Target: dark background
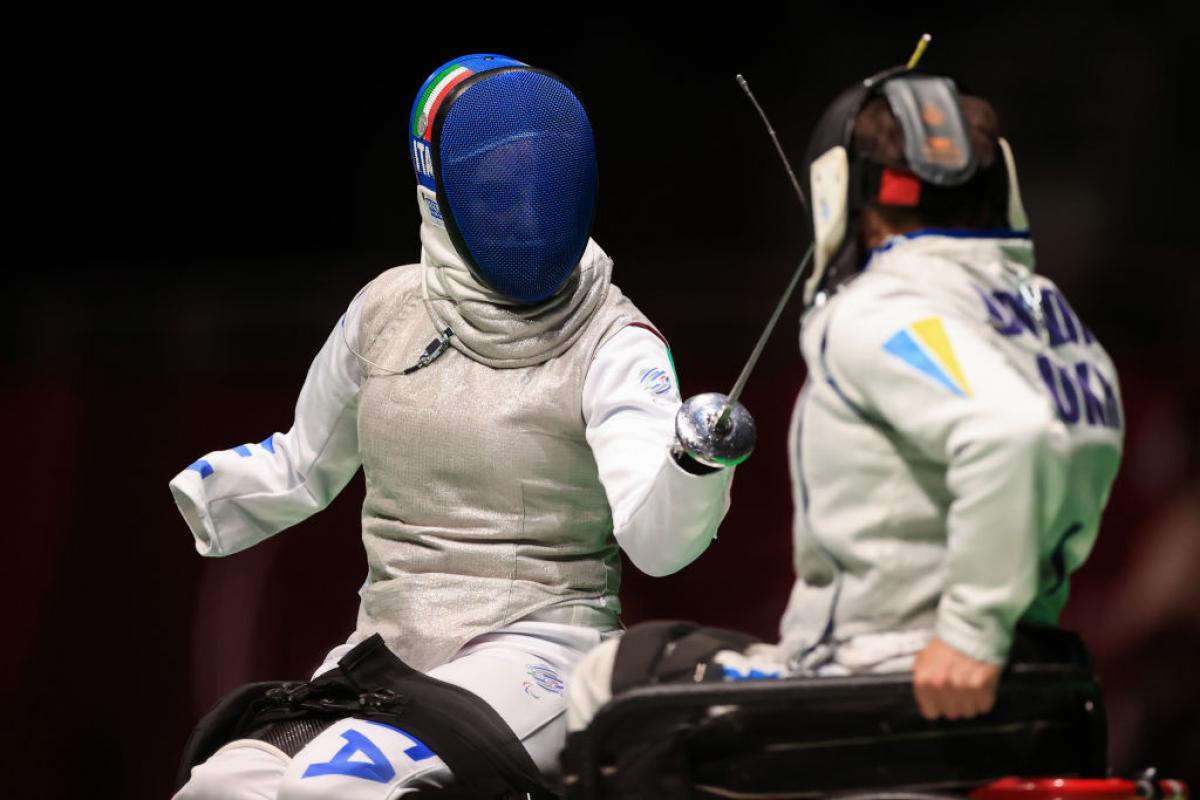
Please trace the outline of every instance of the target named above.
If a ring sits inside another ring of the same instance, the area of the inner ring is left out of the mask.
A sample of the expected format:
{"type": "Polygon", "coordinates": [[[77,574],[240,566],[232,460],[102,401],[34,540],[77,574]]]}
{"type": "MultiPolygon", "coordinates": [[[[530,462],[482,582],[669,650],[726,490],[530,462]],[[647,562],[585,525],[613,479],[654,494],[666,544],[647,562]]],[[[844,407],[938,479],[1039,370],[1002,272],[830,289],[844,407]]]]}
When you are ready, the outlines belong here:
{"type": "MultiPolygon", "coordinates": [[[[907,57],[921,31],[936,36],[923,67],[952,74],[997,105],[1016,153],[1042,271],[1057,281],[1118,362],[1127,410],[1127,454],[1095,554],[1077,576],[1065,620],[1088,636],[1109,694],[1113,761],[1120,770],[1155,762],[1197,782],[1200,655],[1200,393],[1196,213],[1194,40],[1182,19],[1157,13],[1140,18],[1035,12],[877,17],[851,5],[819,13],[756,11],[742,4],[711,20],[632,11],[588,19],[513,13],[489,20],[456,8],[408,7],[396,18],[265,17],[176,10],[171,17],[111,11],[10,20],[14,62],[6,95],[7,275],[3,292],[3,417],[10,427],[3,485],[10,492],[2,564],[5,797],[167,798],[179,751],[195,719],[221,695],[246,680],[305,676],[350,630],[364,568],[358,536],[359,477],[327,511],[249,552],[219,562],[199,559],[167,492],[167,480],[201,454],[286,431],[308,363],[355,292],[382,269],[418,258],[418,217],[405,128],[415,91],[434,67],[464,52],[500,51],[561,74],[580,90],[596,126],[602,183],[595,237],[616,260],[615,279],[671,340],[685,394],[729,388],[806,242],[806,223],[762,127],[732,78],[744,72],[797,161],[820,110],[844,85],[907,57]]],[[[798,306],[792,303],[743,399],[759,421],[760,448],[737,473],[733,508],[709,552],[680,575],[657,580],[626,570],[627,621],[681,615],[772,637],[790,585],[790,501],[784,440],[788,414],[804,374],[796,346],[798,306]]]]}

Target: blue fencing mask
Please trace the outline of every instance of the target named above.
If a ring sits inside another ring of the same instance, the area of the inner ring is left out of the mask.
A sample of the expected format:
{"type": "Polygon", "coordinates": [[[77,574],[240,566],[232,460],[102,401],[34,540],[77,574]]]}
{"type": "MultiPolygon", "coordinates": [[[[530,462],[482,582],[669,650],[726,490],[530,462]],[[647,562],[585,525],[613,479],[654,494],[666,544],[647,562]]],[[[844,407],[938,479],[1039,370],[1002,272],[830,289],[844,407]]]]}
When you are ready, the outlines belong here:
{"type": "Polygon", "coordinates": [[[453,245],[477,279],[518,303],[534,304],[553,296],[569,278],[585,250],[593,218],[597,179],[594,141],[587,113],[575,93],[556,76],[501,55],[477,54],[453,60],[434,72],[422,87],[412,110],[410,132],[412,156],[419,183],[437,196],[429,201],[431,215],[444,223],[453,245]]]}

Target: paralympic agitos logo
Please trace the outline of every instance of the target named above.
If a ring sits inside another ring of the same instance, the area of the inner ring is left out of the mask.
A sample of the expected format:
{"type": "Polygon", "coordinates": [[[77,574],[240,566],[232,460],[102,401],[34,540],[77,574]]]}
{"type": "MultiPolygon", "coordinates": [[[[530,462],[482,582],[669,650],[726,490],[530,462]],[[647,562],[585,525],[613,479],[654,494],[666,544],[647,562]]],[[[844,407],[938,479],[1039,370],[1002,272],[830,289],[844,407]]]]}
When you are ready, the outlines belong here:
{"type": "Polygon", "coordinates": [[[542,699],[538,689],[552,694],[560,695],[564,692],[565,685],[558,673],[548,666],[541,664],[531,664],[526,666],[529,679],[522,682],[523,689],[526,694],[535,699],[542,699]]]}

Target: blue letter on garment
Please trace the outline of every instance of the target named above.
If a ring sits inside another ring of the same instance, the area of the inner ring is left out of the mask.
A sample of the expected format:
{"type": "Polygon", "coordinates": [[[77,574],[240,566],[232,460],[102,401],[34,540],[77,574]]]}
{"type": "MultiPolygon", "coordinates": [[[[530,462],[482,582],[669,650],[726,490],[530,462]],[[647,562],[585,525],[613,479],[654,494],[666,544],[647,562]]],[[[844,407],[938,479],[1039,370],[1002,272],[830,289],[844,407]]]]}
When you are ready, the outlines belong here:
{"type": "Polygon", "coordinates": [[[382,783],[390,781],[395,775],[395,770],[377,746],[356,730],[348,729],[341,734],[347,743],[329,762],[319,763],[310,765],[301,778],[307,778],[325,775],[345,775],[382,783]],[[370,763],[349,760],[356,753],[361,753],[370,759],[370,763]]]}

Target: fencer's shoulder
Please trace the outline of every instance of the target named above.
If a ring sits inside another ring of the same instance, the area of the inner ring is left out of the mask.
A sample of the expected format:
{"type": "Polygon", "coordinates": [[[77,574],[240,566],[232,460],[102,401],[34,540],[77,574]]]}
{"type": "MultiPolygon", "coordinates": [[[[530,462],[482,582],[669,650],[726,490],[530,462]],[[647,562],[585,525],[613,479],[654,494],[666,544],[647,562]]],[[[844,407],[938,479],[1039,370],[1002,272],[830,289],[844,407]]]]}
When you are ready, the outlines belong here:
{"type": "Polygon", "coordinates": [[[866,272],[857,276],[836,293],[830,303],[849,311],[874,313],[878,311],[886,311],[890,304],[900,303],[911,304],[929,303],[933,301],[932,295],[913,282],[889,273],[879,272],[866,272]]]}
{"type": "Polygon", "coordinates": [[[612,283],[608,286],[606,296],[590,323],[594,328],[602,330],[601,339],[606,340],[625,327],[633,326],[652,330],[656,336],[662,337],[646,316],[637,306],[616,284],[612,283]]]}
{"type": "MultiPolygon", "coordinates": [[[[377,276],[361,290],[360,330],[364,332],[377,331],[385,320],[393,316],[403,306],[420,298],[421,280],[423,272],[420,264],[407,264],[388,269],[377,276]]],[[[360,341],[370,341],[371,336],[364,336],[360,341]]]]}
{"type": "Polygon", "coordinates": [[[605,305],[612,307],[627,305],[633,306],[632,300],[629,299],[615,282],[610,282],[605,299],[605,305]]]}
{"type": "MultiPolygon", "coordinates": [[[[665,337],[615,284],[610,284],[605,301],[589,323],[591,329],[588,336],[590,340],[589,373],[600,367],[620,365],[621,372],[626,372],[629,365],[649,359],[670,363],[670,347],[665,337]]],[[[663,376],[669,374],[664,367],[663,376]]]]}
{"type": "Polygon", "coordinates": [[[610,283],[605,300],[602,307],[608,315],[630,315],[645,319],[645,316],[631,299],[614,283],[610,283]]]}
{"type": "Polygon", "coordinates": [[[841,333],[863,328],[890,327],[918,315],[943,313],[946,306],[944,299],[927,287],[884,273],[865,273],[850,282],[833,296],[828,304],[827,326],[841,333]]]}
{"type": "Polygon", "coordinates": [[[422,266],[418,263],[397,266],[387,269],[371,281],[366,290],[368,297],[372,295],[378,296],[399,291],[419,288],[422,274],[422,266]]]}
{"type": "Polygon", "coordinates": [[[957,318],[957,309],[942,296],[919,285],[885,274],[863,274],[838,291],[805,327],[804,342],[806,356],[816,357],[829,364],[855,370],[866,368],[881,360],[886,360],[887,344],[903,331],[924,320],[957,318]]]}
{"type": "Polygon", "coordinates": [[[420,290],[423,271],[420,264],[408,264],[390,268],[375,277],[363,290],[365,309],[371,309],[381,305],[387,305],[398,297],[420,290]]]}

